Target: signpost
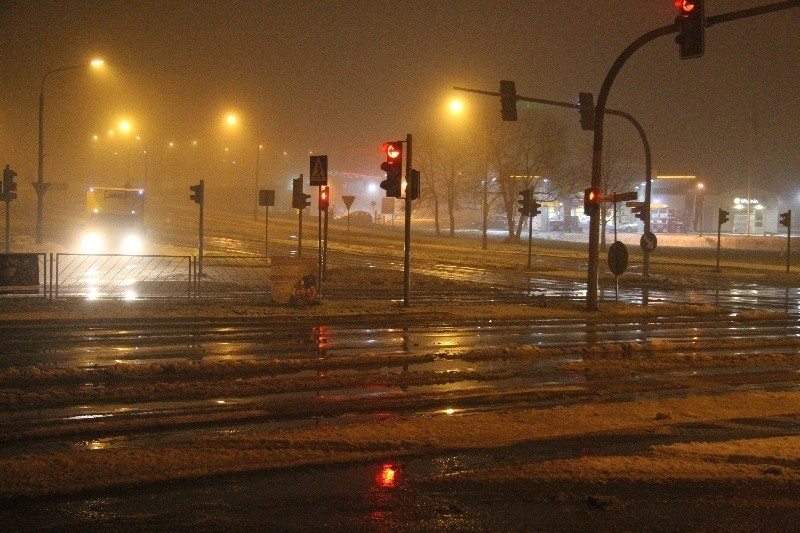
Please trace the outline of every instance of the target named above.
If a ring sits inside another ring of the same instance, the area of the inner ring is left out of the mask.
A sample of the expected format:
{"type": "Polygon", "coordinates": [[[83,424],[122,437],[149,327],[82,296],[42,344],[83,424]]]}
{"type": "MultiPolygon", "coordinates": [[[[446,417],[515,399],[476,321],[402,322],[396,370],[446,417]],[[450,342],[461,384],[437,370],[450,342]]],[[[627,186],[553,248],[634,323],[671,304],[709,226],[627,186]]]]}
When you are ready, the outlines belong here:
{"type": "Polygon", "coordinates": [[[628,265],[628,254],[626,246],[620,241],[616,241],[609,247],[608,258],[608,265],[610,270],[615,276],[615,300],[618,300],[618,276],[624,273],[628,265]]]}
{"type": "Polygon", "coordinates": [[[269,207],[275,205],[275,190],[262,190],[259,191],[259,206],[265,207],[265,256],[267,264],[269,264],[268,243],[269,237],[269,233],[268,229],[269,225],[269,207]]]}
{"type": "Polygon", "coordinates": [[[342,199],[347,211],[347,247],[351,246],[350,245],[350,209],[356,197],[352,195],[343,195],[342,199]]]}
{"type": "Polygon", "coordinates": [[[647,231],[641,237],[640,242],[640,246],[645,253],[650,253],[654,251],[657,245],[657,239],[655,234],[651,232],[647,231]]]}

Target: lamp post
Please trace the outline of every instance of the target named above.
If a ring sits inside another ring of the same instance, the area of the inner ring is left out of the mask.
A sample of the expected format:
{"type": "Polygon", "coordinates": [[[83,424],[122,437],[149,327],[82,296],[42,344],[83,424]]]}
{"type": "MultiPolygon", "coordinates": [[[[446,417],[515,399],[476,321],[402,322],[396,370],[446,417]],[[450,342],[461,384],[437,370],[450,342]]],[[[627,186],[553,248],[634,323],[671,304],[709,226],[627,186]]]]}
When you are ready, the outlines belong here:
{"type": "Polygon", "coordinates": [[[697,210],[698,208],[698,195],[702,193],[704,188],[704,183],[698,183],[695,189],[693,207],[692,217],[692,221],[693,233],[697,233],[698,221],[699,219],[699,233],[702,237],[702,205],[700,206],[700,210],[699,215],[697,210]]]}
{"type": "Polygon", "coordinates": [[[257,141],[256,154],[255,172],[254,189],[253,195],[254,201],[254,207],[253,220],[256,221],[258,220],[259,197],[259,178],[260,156],[261,151],[263,147],[262,143],[259,141],[257,141]]]}
{"type": "MultiPolygon", "coordinates": [[[[260,168],[261,150],[263,149],[263,145],[260,139],[256,138],[256,148],[255,171],[253,197],[254,205],[253,218],[254,222],[258,220],[259,197],[259,174],[260,168]]],[[[229,128],[233,128],[237,127],[239,121],[238,116],[232,112],[225,115],[225,122],[229,128]]]]}
{"type": "Polygon", "coordinates": [[[89,67],[98,68],[104,64],[103,59],[95,59],[89,63],[58,68],[51,70],[44,74],[40,83],[39,110],[38,122],[39,134],[38,173],[34,188],[37,194],[37,212],[35,238],[35,243],[42,244],[43,199],[45,193],[51,184],[44,183],[44,86],[47,79],[50,75],[60,72],[89,67]]]}

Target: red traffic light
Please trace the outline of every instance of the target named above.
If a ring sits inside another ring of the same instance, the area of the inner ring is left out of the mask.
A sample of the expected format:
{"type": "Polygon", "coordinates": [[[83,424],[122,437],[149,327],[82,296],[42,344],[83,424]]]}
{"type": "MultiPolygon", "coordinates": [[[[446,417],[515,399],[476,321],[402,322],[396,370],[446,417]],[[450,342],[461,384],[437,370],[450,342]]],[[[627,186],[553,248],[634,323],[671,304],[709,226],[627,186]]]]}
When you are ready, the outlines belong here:
{"type": "Polygon", "coordinates": [[[382,144],[382,149],[386,155],[387,160],[388,162],[395,161],[399,160],[402,156],[402,145],[398,142],[395,143],[391,142],[387,142],[382,144]]]}
{"type": "Polygon", "coordinates": [[[328,186],[323,186],[325,187],[320,187],[319,194],[318,204],[319,206],[319,210],[323,211],[328,209],[329,205],[329,195],[328,186]]]}
{"type": "Polygon", "coordinates": [[[599,212],[601,197],[600,189],[591,187],[584,190],[584,215],[591,216],[598,214],[599,212]]]}
{"type": "Polygon", "coordinates": [[[684,17],[688,16],[690,12],[694,10],[696,6],[694,0],[674,0],[674,4],[679,10],[679,15],[684,17]]]}

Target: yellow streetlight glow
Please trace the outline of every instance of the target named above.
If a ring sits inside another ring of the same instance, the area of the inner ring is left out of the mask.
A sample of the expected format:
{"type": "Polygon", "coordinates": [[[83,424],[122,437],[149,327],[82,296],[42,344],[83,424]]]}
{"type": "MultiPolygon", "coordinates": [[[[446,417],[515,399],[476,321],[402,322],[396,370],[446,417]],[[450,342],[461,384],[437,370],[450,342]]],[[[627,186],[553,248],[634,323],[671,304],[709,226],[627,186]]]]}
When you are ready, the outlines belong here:
{"type": "Polygon", "coordinates": [[[90,66],[93,68],[99,68],[103,66],[105,62],[103,59],[97,58],[90,61],[90,66]]]}
{"type": "Polygon", "coordinates": [[[226,120],[227,124],[231,126],[235,125],[237,123],[238,119],[236,115],[231,113],[227,115],[226,120]]]}
{"type": "Polygon", "coordinates": [[[120,132],[126,133],[130,132],[132,128],[131,122],[127,120],[121,120],[119,123],[118,127],[120,132]]]}
{"type": "Polygon", "coordinates": [[[449,109],[451,113],[458,114],[462,113],[464,109],[464,103],[459,99],[452,99],[449,104],[449,109]]]}

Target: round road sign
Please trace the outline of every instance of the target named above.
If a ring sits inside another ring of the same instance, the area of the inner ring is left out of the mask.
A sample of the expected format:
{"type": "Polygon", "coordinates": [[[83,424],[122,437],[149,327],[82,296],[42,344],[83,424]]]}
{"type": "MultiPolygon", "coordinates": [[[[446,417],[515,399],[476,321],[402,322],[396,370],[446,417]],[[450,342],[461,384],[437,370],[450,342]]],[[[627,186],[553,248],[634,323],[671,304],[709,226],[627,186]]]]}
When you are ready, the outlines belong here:
{"type": "Polygon", "coordinates": [[[655,235],[651,232],[646,232],[641,236],[640,243],[641,248],[645,252],[652,252],[655,250],[657,243],[657,239],[655,235]]]}
{"type": "Polygon", "coordinates": [[[624,243],[617,241],[610,246],[608,253],[608,264],[609,268],[614,275],[617,276],[621,275],[626,270],[628,263],[628,253],[624,243]]]}

